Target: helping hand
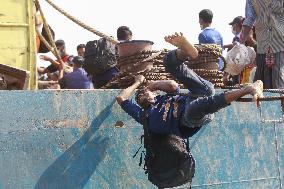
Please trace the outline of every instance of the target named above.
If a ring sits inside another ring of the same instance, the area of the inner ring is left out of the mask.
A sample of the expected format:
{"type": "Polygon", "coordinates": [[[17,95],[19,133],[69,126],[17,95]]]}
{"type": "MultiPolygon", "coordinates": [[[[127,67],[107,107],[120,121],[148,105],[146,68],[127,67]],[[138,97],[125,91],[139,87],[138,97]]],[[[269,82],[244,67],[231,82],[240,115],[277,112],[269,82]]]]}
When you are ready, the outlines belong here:
{"type": "Polygon", "coordinates": [[[42,60],[46,61],[50,61],[51,59],[51,58],[45,55],[41,55],[38,57],[42,60]]]}
{"type": "Polygon", "coordinates": [[[135,82],[139,82],[141,84],[146,80],[144,76],[143,75],[139,75],[135,77],[135,82]]]}
{"type": "Polygon", "coordinates": [[[252,98],[255,103],[256,101],[258,108],[261,104],[259,100],[259,98],[263,98],[263,82],[260,80],[258,80],[255,82],[251,85],[250,84],[250,88],[251,92],[250,92],[253,97],[254,98],[252,98]]]}

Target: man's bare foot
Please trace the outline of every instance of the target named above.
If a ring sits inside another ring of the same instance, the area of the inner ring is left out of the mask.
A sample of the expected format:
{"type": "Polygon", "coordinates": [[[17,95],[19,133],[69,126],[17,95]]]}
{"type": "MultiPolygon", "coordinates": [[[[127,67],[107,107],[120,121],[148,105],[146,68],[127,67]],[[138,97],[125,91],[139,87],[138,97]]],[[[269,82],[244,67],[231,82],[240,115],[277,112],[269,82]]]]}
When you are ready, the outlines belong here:
{"type": "Polygon", "coordinates": [[[167,36],[164,38],[166,42],[167,42],[181,49],[182,49],[183,44],[187,41],[185,37],[184,38],[183,33],[178,33],[176,32],[175,34],[167,36]]]}
{"type": "Polygon", "coordinates": [[[165,37],[165,41],[179,48],[182,52],[182,53],[188,57],[189,55],[192,58],[196,58],[198,56],[198,52],[196,48],[184,37],[183,33],[177,33],[177,31],[174,35],[170,35],[165,37]]]}

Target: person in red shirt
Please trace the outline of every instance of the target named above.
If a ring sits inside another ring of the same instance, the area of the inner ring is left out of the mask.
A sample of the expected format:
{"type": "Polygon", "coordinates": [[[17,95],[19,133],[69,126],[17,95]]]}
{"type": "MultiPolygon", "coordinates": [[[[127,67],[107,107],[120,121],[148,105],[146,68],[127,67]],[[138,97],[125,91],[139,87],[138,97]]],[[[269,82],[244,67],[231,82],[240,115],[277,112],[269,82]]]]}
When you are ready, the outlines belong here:
{"type": "MultiPolygon", "coordinates": [[[[38,73],[40,74],[53,73],[59,70],[59,64],[60,66],[59,60],[54,60],[48,56],[44,55],[41,55],[40,58],[41,59],[45,61],[48,61],[52,64],[45,68],[38,68],[38,73]]],[[[55,43],[60,55],[63,62],[67,65],[69,58],[69,56],[67,52],[66,51],[65,42],[62,40],[57,40],[55,43]]]]}

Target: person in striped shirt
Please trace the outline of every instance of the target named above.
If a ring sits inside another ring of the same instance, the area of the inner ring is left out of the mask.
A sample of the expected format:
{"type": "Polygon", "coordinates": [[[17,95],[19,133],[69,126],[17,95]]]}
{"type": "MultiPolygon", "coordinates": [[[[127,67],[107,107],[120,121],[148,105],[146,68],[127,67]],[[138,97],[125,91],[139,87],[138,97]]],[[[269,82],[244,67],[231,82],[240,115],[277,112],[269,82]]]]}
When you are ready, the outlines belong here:
{"type": "Polygon", "coordinates": [[[262,80],[264,84],[264,88],[284,88],[284,0],[246,0],[246,6],[245,10],[246,16],[244,23],[243,22],[242,37],[241,42],[244,43],[248,37],[250,31],[253,26],[255,26],[256,37],[257,43],[257,68],[254,80],[262,80]]]}

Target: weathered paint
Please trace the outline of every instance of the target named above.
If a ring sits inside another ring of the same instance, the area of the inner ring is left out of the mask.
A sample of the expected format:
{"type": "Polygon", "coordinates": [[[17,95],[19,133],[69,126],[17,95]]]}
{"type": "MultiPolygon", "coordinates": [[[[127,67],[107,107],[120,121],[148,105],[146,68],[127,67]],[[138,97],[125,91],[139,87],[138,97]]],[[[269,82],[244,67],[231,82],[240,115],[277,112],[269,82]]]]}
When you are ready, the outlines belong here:
{"type": "MultiPolygon", "coordinates": [[[[119,92],[115,90],[98,90],[94,91],[0,91],[0,189],[59,189],[63,188],[72,189],[82,188],[87,189],[96,188],[155,188],[147,180],[142,168],[138,166],[139,158],[133,159],[133,155],[140,145],[139,138],[142,132],[142,128],[123,112],[114,100],[114,96],[119,92]],[[117,121],[121,121],[125,124],[123,128],[115,128],[117,121]]],[[[277,189],[283,187],[284,173],[284,124],[278,123],[261,123],[258,111],[253,103],[234,103],[229,107],[222,110],[215,115],[215,120],[205,128],[204,132],[199,133],[189,140],[195,145],[192,150],[197,162],[197,169],[193,184],[194,188],[231,189],[277,189]]],[[[280,102],[263,102],[262,107],[265,118],[276,119],[281,117],[280,102]]]]}
{"type": "Polygon", "coordinates": [[[36,69],[35,50],[35,26],[32,13],[33,9],[32,5],[32,0],[1,0],[0,13],[0,63],[12,66],[18,68],[23,69],[30,72],[29,86],[31,90],[37,88],[36,69]]]}

